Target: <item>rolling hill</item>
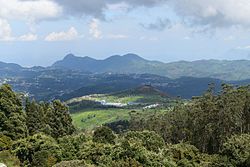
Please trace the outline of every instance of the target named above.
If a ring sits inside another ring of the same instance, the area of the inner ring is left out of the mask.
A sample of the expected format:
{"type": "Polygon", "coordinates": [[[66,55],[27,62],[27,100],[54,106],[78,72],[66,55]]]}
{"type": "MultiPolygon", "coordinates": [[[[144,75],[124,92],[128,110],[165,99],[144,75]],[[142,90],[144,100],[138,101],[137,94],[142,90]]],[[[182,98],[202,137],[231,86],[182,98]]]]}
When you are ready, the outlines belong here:
{"type": "Polygon", "coordinates": [[[71,54],[66,56],[63,60],[56,62],[52,67],[35,67],[29,68],[23,67],[17,64],[0,62],[0,84],[7,83],[11,84],[15,91],[23,92],[27,95],[38,100],[52,100],[57,98],[63,100],[68,100],[75,97],[79,97],[92,94],[104,94],[112,92],[117,92],[128,89],[132,89],[142,85],[149,84],[161,91],[172,96],[180,96],[183,98],[188,98],[202,94],[207,88],[209,83],[215,83],[217,91],[222,83],[228,83],[236,85],[244,85],[249,84],[250,74],[250,61],[244,60],[233,61],[211,60],[203,60],[191,62],[184,61],[169,63],[164,63],[156,61],[149,61],[134,54],[129,54],[122,56],[112,56],[104,60],[98,60],[88,57],[77,57],[71,54]]]}
{"type": "Polygon", "coordinates": [[[129,73],[142,74],[146,73],[159,75],[168,77],[174,79],[182,77],[193,77],[202,78],[206,77],[211,78],[215,78],[228,81],[237,80],[250,79],[250,60],[231,60],[233,61],[225,60],[201,60],[189,62],[187,61],[181,61],[169,63],[165,63],[157,61],[150,61],[142,58],[137,55],[133,54],[127,54],[123,56],[115,55],[103,60],[98,60],[88,57],[77,57],[72,54],[68,54],[63,60],[55,62],[52,66],[53,68],[57,68],[74,70],[85,71],[95,73],[104,73],[108,72],[113,73],[129,73]]]}
{"type": "Polygon", "coordinates": [[[135,111],[139,111],[145,113],[166,111],[170,107],[175,106],[178,102],[182,102],[179,99],[171,98],[164,93],[154,87],[150,85],[143,85],[138,87],[131,89],[121,91],[107,94],[94,94],[72,99],[66,102],[70,109],[74,125],[81,129],[93,129],[94,127],[113,122],[124,120],[128,120],[131,110],[135,111]]]}
{"type": "Polygon", "coordinates": [[[149,61],[142,58],[137,55],[133,54],[127,54],[123,56],[115,55],[103,60],[98,60],[88,57],[77,57],[72,54],[68,54],[63,60],[56,62],[51,66],[55,68],[60,68],[73,70],[84,71],[95,73],[104,73],[108,72],[117,73],[155,73],[154,71],[154,67],[158,67],[160,64],[163,65],[165,64],[160,62],[154,61],[149,61]]]}

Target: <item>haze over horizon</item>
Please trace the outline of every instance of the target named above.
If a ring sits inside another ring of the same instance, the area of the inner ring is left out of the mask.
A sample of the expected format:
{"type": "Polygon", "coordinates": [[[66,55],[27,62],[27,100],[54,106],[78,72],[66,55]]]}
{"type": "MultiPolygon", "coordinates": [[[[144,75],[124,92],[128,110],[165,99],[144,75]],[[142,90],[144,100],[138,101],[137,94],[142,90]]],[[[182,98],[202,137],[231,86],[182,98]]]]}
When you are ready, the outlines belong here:
{"type": "Polygon", "coordinates": [[[47,66],[62,58],[70,52],[77,56],[87,56],[99,59],[104,59],[113,55],[123,55],[127,53],[134,53],[148,60],[156,60],[164,62],[170,62],[182,60],[190,61],[204,59],[249,59],[250,51],[250,39],[248,38],[250,30],[250,1],[246,0],[153,0],[109,0],[105,1],[101,0],[94,0],[90,1],[82,0],[73,1],[67,0],[0,0],[0,61],[16,63],[25,66],[32,66],[36,65],[47,66]]]}
{"type": "MultiPolygon", "coordinates": [[[[155,61],[163,63],[177,63],[182,61],[191,62],[206,60],[206,61],[213,60],[219,60],[223,61],[226,60],[230,61],[234,61],[235,60],[223,59],[212,59],[214,58],[191,60],[182,60],[184,59],[169,61],[163,61],[155,59],[148,59],[143,57],[143,56],[133,53],[129,53],[118,55],[119,54],[111,55],[106,57],[100,58],[97,57],[97,58],[89,56],[77,55],[76,55],[72,53],[69,53],[65,55],[60,57],[60,58],[56,60],[51,62],[48,64],[40,65],[42,64],[34,64],[26,65],[21,63],[15,62],[1,61],[0,59],[0,62],[7,63],[11,63],[19,65],[23,67],[25,67],[29,68],[38,66],[43,67],[48,67],[52,66],[56,62],[64,60],[68,55],[73,55],[75,57],[79,58],[83,58],[87,57],[96,60],[106,60],[114,56],[121,56],[121,57],[132,54],[140,57],[141,58],[146,60],[147,61],[155,61]]],[[[248,59],[234,59],[237,60],[250,60],[248,59]]]]}

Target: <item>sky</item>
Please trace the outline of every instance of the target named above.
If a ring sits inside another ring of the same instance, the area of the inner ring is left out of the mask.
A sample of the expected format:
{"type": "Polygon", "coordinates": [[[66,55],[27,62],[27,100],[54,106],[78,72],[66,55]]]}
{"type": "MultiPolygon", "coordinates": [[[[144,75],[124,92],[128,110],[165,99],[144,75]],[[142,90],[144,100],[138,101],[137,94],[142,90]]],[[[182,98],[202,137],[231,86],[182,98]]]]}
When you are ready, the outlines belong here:
{"type": "Polygon", "coordinates": [[[48,66],[61,59],[67,54],[72,53],[78,56],[87,56],[99,59],[103,59],[113,55],[123,55],[129,53],[135,53],[146,59],[167,62],[183,60],[190,61],[204,59],[250,59],[250,0],[0,0],[0,61],[16,63],[29,67],[32,66],[48,66]]]}

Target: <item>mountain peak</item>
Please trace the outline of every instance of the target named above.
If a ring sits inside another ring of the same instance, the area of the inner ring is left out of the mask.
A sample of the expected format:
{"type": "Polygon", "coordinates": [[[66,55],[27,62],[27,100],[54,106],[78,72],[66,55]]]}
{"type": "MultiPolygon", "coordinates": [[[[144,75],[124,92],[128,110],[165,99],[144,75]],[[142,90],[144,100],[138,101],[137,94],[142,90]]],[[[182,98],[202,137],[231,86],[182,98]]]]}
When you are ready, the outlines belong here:
{"type": "Polygon", "coordinates": [[[166,94],[157,89],[151,85],[143,85],[141,86],[136,88],[134,91],[140,94],[148,94],[150,95],[155,94],[163,96],[166,96],[166,94]]]}
{"type": "Polygon", "coordinates": [[[130,53],[126,54],[122,57],[126,58],[140,60],[144,60],[144,59],[136,54],[130,53]]]}
{"type": "Polygon", "coordinates": [[[65,60],[68,59],[76,58],[76,56],[74,54],[70,53],[71,54],[67,54],[64,58],[65,60]]]}
{"type": "Polygon", "coordinates": [[[125,73],[137,73],[139,68],[140,72],[146,73],[148,71],[144,70],[151,62],[146,60],[141,57],[137,55],[132,53],[128,53],[128,54],[122,56],[120,55],[114,55],[108,58],[102,60],[98,60],[90,57],[79,57],[72,54],[69,54],[65,56],[63,60],[58,61],[53,64],[52,67],[75,70],[80,71],[96,73],[101,72],[99,73],[111,72],[118,73],[116,72],[125,73]]]}
{"type": "Polygon", "coordinates": [[[149,96],[154,95],[159,95],[163,97],[168,97],[168,95],[161,91],[151,85],[143,84],[145,85],[142,85],[138,87],[134,88],[119,92],[113,93],[116,95],[125,95],[123,94],[132,95],[151,95],[149,96]]]}
{"type": "Polygon", "coordinates": [[[70,60],[73,61],[71,60],[79,61],[83,61],[86,60],[84,61],[89,60],[96,60],[88,56],[80,57],[76,56],[73,54],[69,54],[65,56],[63,60],[66,61],[70,60]]]}

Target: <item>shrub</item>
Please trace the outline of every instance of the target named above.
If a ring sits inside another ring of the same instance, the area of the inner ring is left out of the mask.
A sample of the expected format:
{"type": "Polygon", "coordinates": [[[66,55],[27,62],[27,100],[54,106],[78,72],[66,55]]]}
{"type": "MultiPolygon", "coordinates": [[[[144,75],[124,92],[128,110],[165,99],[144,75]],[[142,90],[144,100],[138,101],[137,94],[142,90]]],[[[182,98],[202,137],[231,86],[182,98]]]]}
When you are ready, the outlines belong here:
{"type": "Polygon", "coordinates": [[[128,140],[136,140],[142,142],[142,145],[147,149],[151,151],[158,152],[159,152],[159,150],[164,148],[165,144],[163,138],[156,133],[152,131],[146,131],[140,132],[132,131],[125,134],[124,138],[128,140]]]}
{"type": "Polygon", "coordinates": [[[229,162],[233,164],[231,165],[238,166],[249,166],[250,154],[250,135],[248,134],[244,134],[240,135],[235,135],[228,139],[223,145],[223,147],[221,153],[222,155],[227,156],[229,162]]]}
{"type": "Polygon", "coordinates": [[[94,131],[93,137],[93,141],[95,142],[102,143],[108,143],[113,144],[115,143],[115,139],[116,137],[113,133],[111,129],[105,126],[98,128],[94,131]]]}
{"type": "Polygon", "coordinates": [[[7,150],[9,150],[11,148],[12,142],[11,138],[2,134],[0,134],[0,151],[7,150]]]}
{"type": "Polygon", "coordinates": [[[37,134],[24,139],[19,140],[14,143],[12,148],[14,153],[16,154],[23,165],[32,166],[30,165],[34,166],[49,167],[53,165],[61,159],[61,151],[59,146],[53,138],[45,135],[43,134],[37,134]]]}
{"type": "Polygon", "coordinates": [[[6,166],[11,167],[20,167],[20,162],[18,158],[16,156],[12,155],[10,151],[1,151],[0,154],[0,163],[4,163],[6,166]]]}

